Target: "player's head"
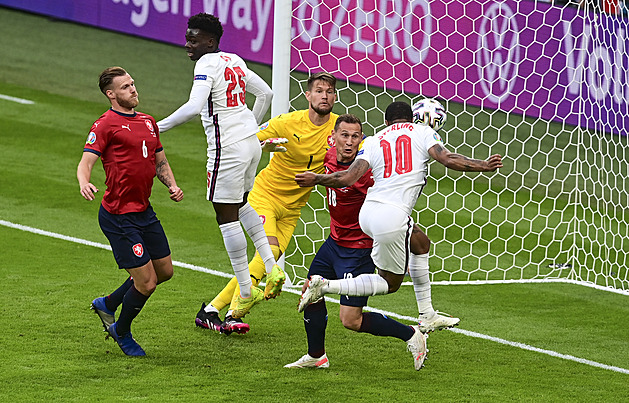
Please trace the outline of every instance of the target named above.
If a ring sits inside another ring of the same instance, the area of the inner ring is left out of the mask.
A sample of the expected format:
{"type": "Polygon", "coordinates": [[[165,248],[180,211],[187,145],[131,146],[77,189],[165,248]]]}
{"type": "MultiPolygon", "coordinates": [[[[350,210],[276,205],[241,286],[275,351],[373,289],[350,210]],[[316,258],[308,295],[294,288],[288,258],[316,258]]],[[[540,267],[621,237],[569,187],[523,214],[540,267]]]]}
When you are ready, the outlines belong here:
{"type": "Polygon", "coordinates": [[[336,99],[336,78],[331,74],[324,72],[320,72],[310,76],[308,80],[308,89],[306,92],[306,97],[309,103],[309,108],[320,115],[327,115],[331,112],[336,99]]]}
{"type": "Polygon", "coordinates": [[[413,113],[410,104],[403,102],[392,102],[387,108],[385,112],[385,124],[390,125],[396,123],[409,122],[413,122],[413,113]]]}
{"type": "Polygon", "coordinates": [[[211,53],[218,50],[220,40],[223,34],[223,28],[221,23],[218,18],[213,15],[205,13],[199,13],[189,18],[188,23],[188,28],[186,32],[186,41],[185,48],[191,60],[195,61],[199,59],[207,53],[211,53]]]}
{"type": "Polygon", "coordinates": [[[353,161],[358,151],[361,142],[363,138],[362,128],[362,124],[359,118],[351,114],[345,114],[338,116],[332,135],[335,143],[337,154],[337,161],[345,163],[349,163],[353,161]]]}
{"type": "Polygon", "coordinates": [[[138,105],[138,95],[134,81],[130,75],[121,67],[116,66],[107,68],[100,74],[99,81],[99,87],[101,91],[110,101],[115,110],[118,106],[125,110],[131,110],[138,105]]]}

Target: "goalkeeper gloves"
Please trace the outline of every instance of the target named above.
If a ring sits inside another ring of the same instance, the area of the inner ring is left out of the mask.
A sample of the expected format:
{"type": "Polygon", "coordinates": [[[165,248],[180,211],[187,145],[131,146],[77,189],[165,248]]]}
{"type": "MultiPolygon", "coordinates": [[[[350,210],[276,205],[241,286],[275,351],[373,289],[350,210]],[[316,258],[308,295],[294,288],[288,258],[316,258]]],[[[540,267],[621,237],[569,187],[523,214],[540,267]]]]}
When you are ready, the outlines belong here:
{"type": "Polygon", "coordinates": [[[270,138],[260,142],[261,146],[263,152],[285,152],[287,151],[286,147],[280,145],[283,144],[288,143],[288,139],[284,138],[270,138]]]}

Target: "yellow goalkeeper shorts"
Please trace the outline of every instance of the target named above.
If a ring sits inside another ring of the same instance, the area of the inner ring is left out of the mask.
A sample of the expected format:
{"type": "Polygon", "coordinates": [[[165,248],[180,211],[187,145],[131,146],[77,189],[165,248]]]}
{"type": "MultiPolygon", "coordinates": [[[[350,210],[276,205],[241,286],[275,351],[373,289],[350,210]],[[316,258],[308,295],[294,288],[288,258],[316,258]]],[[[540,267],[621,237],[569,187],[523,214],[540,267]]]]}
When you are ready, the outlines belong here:
{"type": "Polygon", "coordinates": [[[277,237],[281,253],[285,252],[295,229],[301,213],[301,207],[290,209],[278,202],[276,198],[265,197],[268,195],[251,192],[248,199],[249,203],[261,218],[263,222],[264,229],[268,237],[277,237]]]}

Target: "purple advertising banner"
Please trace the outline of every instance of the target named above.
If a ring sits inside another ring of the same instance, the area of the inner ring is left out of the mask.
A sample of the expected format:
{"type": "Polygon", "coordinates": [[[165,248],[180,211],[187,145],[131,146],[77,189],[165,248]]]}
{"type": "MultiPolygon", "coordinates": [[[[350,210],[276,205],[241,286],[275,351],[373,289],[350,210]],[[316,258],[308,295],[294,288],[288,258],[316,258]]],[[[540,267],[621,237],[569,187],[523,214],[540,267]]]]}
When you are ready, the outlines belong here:
{"type": "Polygon", "coordinates": [[[542,2],[509,0],[413,1],[348,0],[341,3],[305,1],[295,7],[294,35],[292,61],[298,69],[306,71],[316,66],[354,81],[426,96],[431,96],[493,109],[498,109],[625,135],[629,126],[629,63],[626,51],[628,29],[626,20],[606,15],[590,14],[575,8],[554,6],[542,2]]]}
{"type": "MultiPolygon", "coordinates": [[[[570,7],[559,7],[538,1],[494,0],[347,0],[337,1],[293,0],[292,43],[292,67],[305,72],[325,70],[353,81],[408,93],[434,97],[626,135],[629,124],[629,69],[627,20],[613,16],[592,14],[570,7]]],[[[0,0],[3,5],[183,46],[187,18],[201,11],[217,15],[226,28],[222,43],[224,50],[236,53],[248,60],[272,65],[272,43],[274,2],[270,0],[57,0],[0,0]]]]}
{"type": "Polygon", "coordinates": [[[247,60],[268,64],[272,64],[273,0],[267,0],[54,0],[0,0],[0,4],[18,9],[51,16],[61,19],[78,22],[120,32],[183,46],[185,42],[185,34],[188,17],[203,11],[215,15],[223,22],[224,34],[221,43],[229,52],[236,53],[247,60]]]}

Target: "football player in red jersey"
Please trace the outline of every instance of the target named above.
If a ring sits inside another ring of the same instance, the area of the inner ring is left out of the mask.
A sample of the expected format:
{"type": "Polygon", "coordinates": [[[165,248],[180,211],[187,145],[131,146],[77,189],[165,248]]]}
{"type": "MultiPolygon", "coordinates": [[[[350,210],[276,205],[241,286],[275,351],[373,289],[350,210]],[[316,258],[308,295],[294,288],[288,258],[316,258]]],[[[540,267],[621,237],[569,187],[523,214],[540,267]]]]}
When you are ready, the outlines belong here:
{"type": "Polygon", "coordinates": [[[92,303],[92,308],[99,316],[107,332],[117,342],[124,353],[131,356],[145,355],[144,351],[133,338],[130,329],[131,324],[159,283],[169,280],[174,273],[168,242],[162,227],[149,202],[154,176],[168,187],[171,199],[177,203],[183,199],[183,191],[178,187],[160,141],[157,125],[152,116],[134,111],[139,101],[133,78],[122,67],[110,67],[102,72],[99,79],[100,89],[110,102],[112,106],[92,125],[77,172],[81,195],[88,201],[94,200],[97,187],[90,182],[91,172],[98,158],[102,161],[106,177],[106,189],[99,211],[99,225],[110,242],[118,267],[127,271],[130,276],[118,289],[108,296],[95,299],[92,303]],[[122,303],[119,319],[115,322],[115,312],[122,303]]]}
{"type": "MultiPolygon", "coordinates": [[[[330,235],[318,251],[310,266],[308,277],[319,275],[327,279],[353,278],[363,274],[373,274],[376,268],[371,257],[373,240],[361,230],[359,223],[359,212],[368,190],[374,183],[370,169],[356,181],[353,185],[341,188],[327,188],[327,201],[330,214],[330,235]]],[[[408,326],[379,313],[362,311],[367,304],[368,296],[349,296],[341,295],[339,316],[344,326],[348,329],[380,336],[389,336],[398,338],[406,342],[411,350],[425,356],[425,344],[424,337],[417,326],[408,326]]],[[[354,161],[363,138],[361,121],[355,116],[347,114],[338,116],[333,133],[335,147],[330,148],[325,157],[326,174],[346,170],[354,161]]],[[[327,323],[327,310],[324,299],[322,298],[304,308],[304,321],[308,343],[308,353],[295,362],[286,365],[287,368],[328,368],[329,363],[325,350],[325,331],[327,323]]]]}

